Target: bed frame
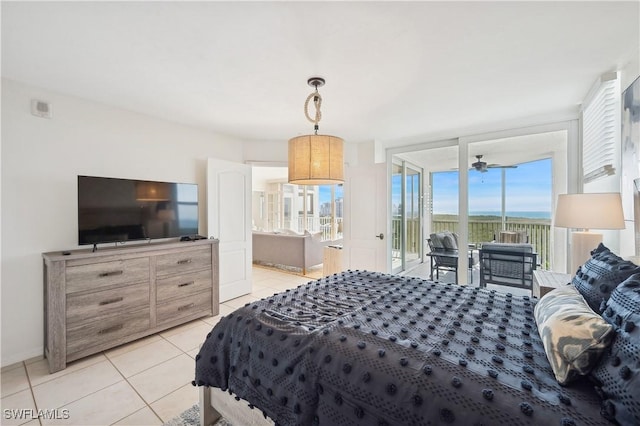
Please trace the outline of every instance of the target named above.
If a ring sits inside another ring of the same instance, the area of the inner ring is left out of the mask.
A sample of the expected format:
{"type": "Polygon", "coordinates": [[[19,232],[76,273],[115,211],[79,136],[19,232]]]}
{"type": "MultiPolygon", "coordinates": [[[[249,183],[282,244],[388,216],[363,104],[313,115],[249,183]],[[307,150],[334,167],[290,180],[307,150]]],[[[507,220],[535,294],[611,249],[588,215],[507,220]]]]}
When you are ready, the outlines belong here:
{"type": "Polygon", "coordinates": [[[254,426],[273,426],[274,422],[264,416],[260,410],[256,409],[251,409],[246,402],[238,401],[233,396],[228,393],[216,388],[201,386],[199,390],[200,422],[200,426],[212,426],[223,417],[233,425],[254,426]]]}

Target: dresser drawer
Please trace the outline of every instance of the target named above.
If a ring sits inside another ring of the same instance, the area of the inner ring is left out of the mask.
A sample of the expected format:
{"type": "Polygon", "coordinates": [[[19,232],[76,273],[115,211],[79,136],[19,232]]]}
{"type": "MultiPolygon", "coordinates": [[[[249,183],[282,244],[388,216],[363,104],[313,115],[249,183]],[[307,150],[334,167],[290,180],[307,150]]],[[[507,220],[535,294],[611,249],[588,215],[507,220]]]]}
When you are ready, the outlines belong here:
{"type": "Polygon", "coordinates": [[[203,247],[199,246],[189,249],[182,250],[167,254],[157,256],[156,273],[158,277],[180,274],[181,273],[211,268],[211,246],[203,247]]]}
{"type": "Polygon", "coordinates": [[[134,333],[141,332],[150,328],[150,311],[148,307],[144,309],[104,317],[96,318],[91,321],[71,327],[67,327],[67,356],[72,357],[75,352],[83,351],[91,347],[105,344],[122,338],[134,333]]]}
{"type": "Polygon", "coordinates": [[[212,273],[210,269],[197,272],[193,272],[161,279],[157,279],[157,302],[161,303],[169,301],[173,299],[182,297],[205,291],[212,288],[212,273]]]}
{"type": "Polygon", "coordinates": [[[95,317],[109,315],[121,311],[131,311],[149,307],[149,282],[105,290],[89,293],[68,295],[66,300],[67,312],[67,326],[72,327],[79,323],[95,317]]]}
{"type": "Polygon", "coordinates": [[[193,316],[194,314],[201,313],[203,316],[212,314],[212,297],[211,288],[207,291],[172,300],[166,303],[158,304],[157,307],[157,321],[158,325],[185,317],[193,316]]]}
{"type": "Polygon", "coordinates": [[[66,293],[72,293],[87,290],[94,290],[104,287],[113,285],[149,281],[149,257],[137,258],[96,263],[87,264],[75,266],[70,266],[66,268],[66,293]]]}

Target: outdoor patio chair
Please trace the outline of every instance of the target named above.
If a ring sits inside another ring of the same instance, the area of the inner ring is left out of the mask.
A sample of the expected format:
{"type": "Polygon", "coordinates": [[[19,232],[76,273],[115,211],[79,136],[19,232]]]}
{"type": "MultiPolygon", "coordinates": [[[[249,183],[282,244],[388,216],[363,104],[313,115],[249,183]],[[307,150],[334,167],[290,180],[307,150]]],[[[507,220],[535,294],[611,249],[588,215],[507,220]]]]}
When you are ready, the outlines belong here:
{"type": "Polygon", "coordinates": [[[497,240],[494,234],[494,241],[500,243],[529,243],[529,237],[526,231],[500,231],[497,240]]]}
{"type": "MultiPolygon", "coordinates": [[[[434,270],[438,281],[441,270],[446,271],[453,271],[455,275],[455,283],[458,283],[458,259],[459,251],[457,241],[457,234],[445,230],[444,232],[431,234],[427,241],[431,252],[426,255],[430,257],[431,265],[430,279],[433,280],[434,270]]],[[[469,269],[470,271],[477,262],[473,255],[473,251],[468,251],[469,259],[469,269]]],[[[473,274],[471,274],[471,283],[473,283],[473,274]]]]}
{"type": "Polygon", "coordinates": [[[492,243],[484,243],[479,251],[480,257],[480,287],[486,287],[487,283],[520,288],[531,289],[533,281],[533,272],[536,268],[537,260],[537,254],[533,252],[533,248],[531,244],[492,243]]]}

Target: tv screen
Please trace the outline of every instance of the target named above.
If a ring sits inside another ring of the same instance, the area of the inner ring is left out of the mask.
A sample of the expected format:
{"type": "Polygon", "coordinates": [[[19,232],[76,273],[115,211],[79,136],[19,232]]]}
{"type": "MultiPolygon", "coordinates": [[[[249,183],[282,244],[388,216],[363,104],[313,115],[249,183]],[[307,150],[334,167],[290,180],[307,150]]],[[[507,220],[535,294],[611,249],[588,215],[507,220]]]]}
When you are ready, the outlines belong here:
{"type": "Polygon", "coordinates": [[[198,231],[198,188],[196,184],[161,182],[87,176],[78,176],[78,240],[80,245],[148,239],[155,239],[197,235],[198,231]]]}

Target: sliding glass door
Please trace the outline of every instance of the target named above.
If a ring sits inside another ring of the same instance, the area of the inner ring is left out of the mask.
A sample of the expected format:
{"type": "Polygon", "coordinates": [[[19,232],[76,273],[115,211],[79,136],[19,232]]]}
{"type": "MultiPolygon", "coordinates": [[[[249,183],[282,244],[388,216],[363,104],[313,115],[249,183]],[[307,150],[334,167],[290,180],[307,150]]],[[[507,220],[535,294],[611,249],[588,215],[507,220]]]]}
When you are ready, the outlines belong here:
{"type": "Polygon", "coordinates": [[[392,165],[391,183],[392,209],[392,269],[395,273],[406,270],[422,261],[423,255],[423,195],[423,176],[422,169],[400,159],[395,159],[392,165]]]}
{"type": "Polygon", "coordinates": [[[494,139],[475,142],[469,145],[469,156],[475,159],[468,172],[468,242],[474,246],[479,246],[484,242],[493,241],[531,244],[538,255],[539,266],[548,270],[551,266],[551,215],[554,196],[553,191],[553,150],[566,150],[566,132],[547,132],[503,139],[494,139]]]}
{"type": "MultiPolygon", "coordinates": [[[[551,227],[554,201],[559,193],[567,193],[568,181],[573,166],[569,158],[577,154],[577,123],[566,122],[433,142],[389,150],[388,155],[391,175],[392,248],[393,272],[405,271],[413,254],[409,236],[411,216],[410,180],[413,169],[426,179],[418,178],[423,185],[420,210],[423,216],[421,243],[425,245],[430,234],[445,231],[458,233],[460,246],[470,245],[470,249],[478,249],[484,242],[514,236],[526,238],[538,254],[539,267],[552,270],[556,264],[561,271],[566,263],[566,241],[563,229],[551,227]]],[[[412,268],[411,275],[429,277],[429,256],[422,268],[412,268]]],[[[468,283],[471,277],[459,274],[459,283],[468,283]]],[[[459,268],[466,267],[466,257],[460,257],[459,268]]]]}

